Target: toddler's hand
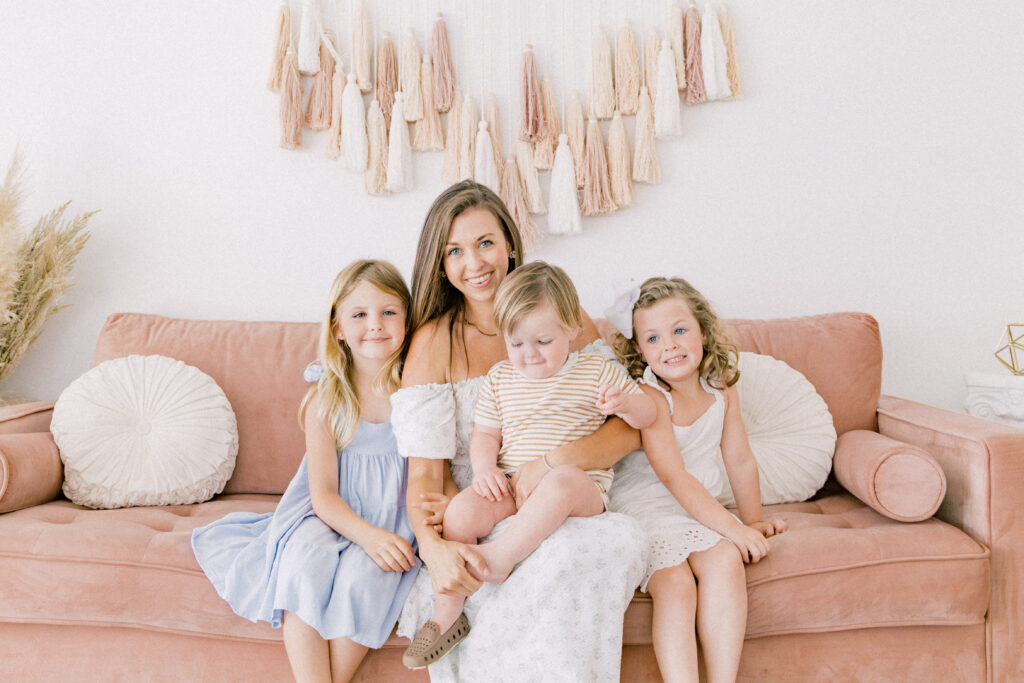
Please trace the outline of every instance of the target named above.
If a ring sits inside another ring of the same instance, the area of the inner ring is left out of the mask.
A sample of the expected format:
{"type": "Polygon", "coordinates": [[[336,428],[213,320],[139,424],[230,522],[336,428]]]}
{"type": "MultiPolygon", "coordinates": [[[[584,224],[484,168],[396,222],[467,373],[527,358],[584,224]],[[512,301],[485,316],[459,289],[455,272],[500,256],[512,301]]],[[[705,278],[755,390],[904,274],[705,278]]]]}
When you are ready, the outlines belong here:
{"type": "Polygon", "coordinates": [[[448,496],[442,493],[432,492],[420,493],[420,502],[412,504],[415,507],[429,512],[432,514],[423,520],[424,525],[433,527],[438,534],[442,534],[443,530],[443,517],[448,504],[450,500],[448,496]]]}
{"type": "Polygon", "coordinates": [[[508,481],[504,472],[497,467],[493,467],[482,471],[474,475],[473,488],[480,496],[489,501],[496,502],[500,500],[509,493],[508,488],[508,481]]]}
{"type": "Polygon", "coordinates": [[[760,532],[765,538],[782,533],[788,529],[787,523],[781,519],[776,518],[765,521],[751,523],[750,526],[760,532]]]}
{"type": "Polygon", "coordinates": [[[360,545],[367,554],[377,565],[383,571],[403,572],[409,570],[415,563],[415,556],[411,545],[407,540],[396,534],[375,527],[368,536],[360,545]]]}
{"type": "Polygon", "coordinates": [[[600,386],[596,403],[597,409],[604,415],[611,415],[624,412],[626,407],[625,395],[619,387],[605,383],[600,386]]]}
{"type": "Polygon", "coordinates": [[[728,538],[738,547],[745,563],[756,563],[768,553],[768,544],[766,539],[759,530],[751,526],[737,524],[735,531],[728,534],[728,538]]]}

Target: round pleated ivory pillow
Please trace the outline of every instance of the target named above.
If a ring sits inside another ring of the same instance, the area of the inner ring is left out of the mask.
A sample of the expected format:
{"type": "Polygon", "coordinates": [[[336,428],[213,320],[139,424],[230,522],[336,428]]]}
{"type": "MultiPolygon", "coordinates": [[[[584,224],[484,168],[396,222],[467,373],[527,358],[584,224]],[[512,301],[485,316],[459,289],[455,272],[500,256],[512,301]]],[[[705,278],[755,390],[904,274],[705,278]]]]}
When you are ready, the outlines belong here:
{"type": "Polygon", "coordinates": [[[211,377],[194,367],[162,355],[133,355],[103,362],[73,382],[60,396],[53,410],[51,429],[64,464],[64,494],[75,504],[105,509],[135,506],[190,504],[205,501],[222,491],[233,471],[238,450],[237,422],[226,395],[211,377]]]}
{"type": "MultiPolygon", "coordinates": [[[[736,384],[742,416],[750,445],[758,464],[762,504],[774,504],[807,500],[823,486],[831,470],[837,437],[832,418],[825,402],[803,374],[771,356],[741,351],[739,358],[740,379],[736,384]]],[[[727,484],[725,505],[735,505],[733,495],[727,484]]]]}

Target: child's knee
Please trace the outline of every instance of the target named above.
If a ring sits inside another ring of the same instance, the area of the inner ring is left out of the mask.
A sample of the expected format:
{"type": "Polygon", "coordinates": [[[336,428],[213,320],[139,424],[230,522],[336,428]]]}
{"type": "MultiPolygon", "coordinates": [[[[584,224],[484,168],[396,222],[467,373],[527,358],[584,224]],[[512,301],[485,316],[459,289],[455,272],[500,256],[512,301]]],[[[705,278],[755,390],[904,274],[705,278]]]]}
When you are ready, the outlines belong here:
{"type": "Polygon", "coordinates": [[[593,486],[593,483],[589,476],[584,471],[577,467],[572,465],[560,465],[553,468],[545,477],[541,482],[547,482],[549,486],[557,488],[557,490],[567,492],[575,490],[585,486],[593,486]]]}
{"type": "Polygon", "coordinates": [[[443,519],[443,537],[450,540],[458,540],[462,541],[472,533],[479,505],[476,499],[483,500],[471,489],[467,488],[455,496],[446,508],[443,519]]]}
{"type": "Polygon", "coordinates": [[[711,548],[698,554],[693,565],[694,572],[698,574],[698,579],[703,575],[708,575],[745,583],[745,570],[743,560],[738,548],[730,541],[723,539],[711,548]]]}
{"type": "Polygon", "coordinates": [[[692,572],[687,564],[683,564],[658,570],[652,576],[648,584],[648,589],[653,599],[661,601],[669,601],[673,604],[688,607],[696,608],[697,590],[696,582],[692,572]]]}

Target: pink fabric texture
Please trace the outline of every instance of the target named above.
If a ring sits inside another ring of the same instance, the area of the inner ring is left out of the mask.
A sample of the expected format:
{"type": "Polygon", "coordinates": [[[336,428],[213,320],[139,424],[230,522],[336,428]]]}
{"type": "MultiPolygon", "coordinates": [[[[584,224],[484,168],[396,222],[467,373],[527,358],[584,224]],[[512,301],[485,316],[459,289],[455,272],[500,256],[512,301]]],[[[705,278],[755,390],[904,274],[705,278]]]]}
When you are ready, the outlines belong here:
{"type": "Polygon", "coordinates": [[[42,504],[52,500],[60,493],[63,480],[63,468],[56,445],[49,432],[18,434],[0,434],[0,514],[42,504]]]}
{"type": "Polygon", "coordinates": [[[34,432],[48,432],[54,401],[34,401],[25,403],[4,406],[0,406],[0,434],[10,434],[34,432]]]}

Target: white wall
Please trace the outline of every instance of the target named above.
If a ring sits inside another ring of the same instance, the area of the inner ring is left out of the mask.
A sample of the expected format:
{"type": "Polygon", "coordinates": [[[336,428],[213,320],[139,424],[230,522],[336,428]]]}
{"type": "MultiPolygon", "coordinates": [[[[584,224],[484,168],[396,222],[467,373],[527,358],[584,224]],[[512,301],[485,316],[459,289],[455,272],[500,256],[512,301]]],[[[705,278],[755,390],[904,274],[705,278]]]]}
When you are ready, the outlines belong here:
{"type": "MultiPolygon", "coordinates": [[[[964,3],[904,0],[770,2],[735,0],[732,5],[745,81],[744,99],[684,109],[684,138],[659,144],[663,184],[637,187],[636,206],[608,217],[585,220],[582,237],[547,238],[533,256],[562,264],[576,280],[587,308],[598,315],[613,297],[609,275],[680,274],[704,290],[725,317],[779,317],[848,310],[870,311],[880,322],[885,352],[883,391],[959,410],[965,370],[1002,368],[992,355],[999,333],[1009,322],[1024,322],[1022,255],[1024,103],[1024,2],[991,0],[981,9],[964,3]]],[[[361,180],[323,157],[323,134],[306,134],[307,149],[294,153],[278,148],[277,100],[265,87],[277,3],[99,0],[0,2],[0,162],[18,146],[30,167],[26,222],[70,197],[76,210],[103,209],[91,222],[92,237],[73,274],[77,284],[37,345],[0,389],[51,399],[87,367],[104,316],[121,310],[207,318],[315,320],[333,273],[353,257],[389,257],[409,276],[418,231],[430,201],[442,188],[439,154],[417,156],[415,191],[382,199],[363,194],[361,180]]],[[[663,13],[664,3],[569,2],[564,12],[558,3],[377,2],[378,29],[413,25],[424,47],[436,8],[448,17],[458,77],[480,103],[485,82],[505,103],[523,42],[535,42],[541,68],[562,84],[586,90],[590,26],[602,17],[615,29],[630,14],[641,37],[663,13]],[[559,69],[572,50],[576,69],[559,69]]],[[[344,23],[350,0],[339,0],[333,19],[344,23]]],[[[506,143],[516,125],[503,110],[506,143]]]]}

